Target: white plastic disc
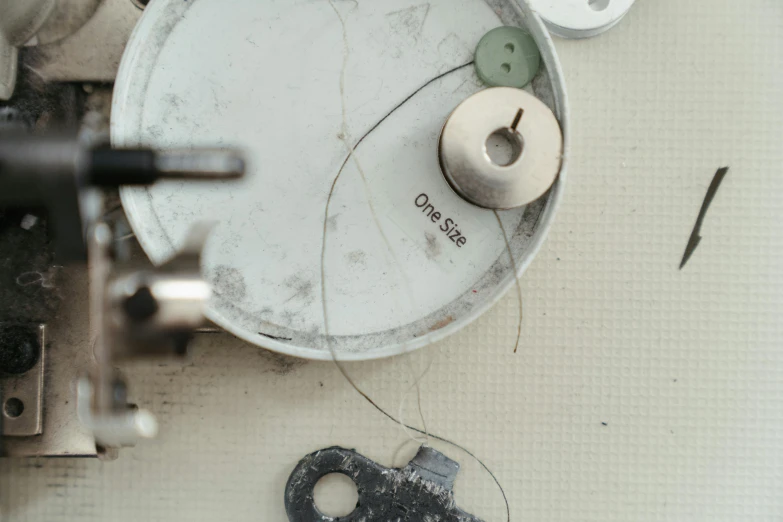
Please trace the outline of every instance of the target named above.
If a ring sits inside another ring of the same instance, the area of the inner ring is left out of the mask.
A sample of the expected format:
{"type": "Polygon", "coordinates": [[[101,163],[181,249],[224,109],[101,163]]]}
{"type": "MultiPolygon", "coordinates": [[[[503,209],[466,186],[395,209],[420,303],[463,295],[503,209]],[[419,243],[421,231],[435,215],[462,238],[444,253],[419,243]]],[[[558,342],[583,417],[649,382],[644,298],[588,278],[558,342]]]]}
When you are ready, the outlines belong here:
{"type": "Polygon", "coordinates": [[[615,26],[629,11],[635,0],[530,0],[533,9],[541,16],[550,32],[565,38],[585,38],[595,36],[604,32],[615,26]]]}
{"type": "MultiPolygon", "coordinates": [[[[173,253],[191,224],[199,220],[219,221],[205,247],[204,273],[215,289],[207,314],[215,323],[247,341],[290,355],[329,360],[333,349],[340,359],[371,359],[427,345],[463,327],[493,304],[515,282],[512,264],[495,213],[468,204],[452,191],[439,170],[437,140],[447,116],[464,99],[481,89],[472,67],[473,51],[483,34],[500,25],[525,25],[541,46],[543,66],[532,88],[557,114],[567,139],[567,112],[564,88],[549,34],[525,5],[508,0],[432,0],[424,4],[405,0],[291,2],[287,0],[156,0],[148,6],[125,51],[115,88],[111,132],[115,146],[143,144],[161,148],[184,146],[238,146],[246,151],[249,172],[243,181],[218,183],[164,182],[149,189],[125,188],[121,194],[129,219],[146,253],[157,264],[173,253]]],[[[563,174],[550,192],[531,206],[500,213],[519,274],[528,265],[543,239],[560,197],[563,174]]]]}

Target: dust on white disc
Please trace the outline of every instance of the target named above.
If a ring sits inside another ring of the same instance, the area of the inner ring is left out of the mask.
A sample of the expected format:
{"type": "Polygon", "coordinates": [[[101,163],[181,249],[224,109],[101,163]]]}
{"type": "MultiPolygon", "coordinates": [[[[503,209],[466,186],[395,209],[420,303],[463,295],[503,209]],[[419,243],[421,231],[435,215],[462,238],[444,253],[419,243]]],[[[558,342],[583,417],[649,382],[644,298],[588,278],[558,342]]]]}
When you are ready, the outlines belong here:
{"type": "MultiPolygon", "coordinates": [[[[207,314],[214,322],[247,341],[291,355],[329,360],[332,348],[341,359],[372,359],[423,346],[457,330],[482,313],[514,283],[512,264],[495,213],[469,205],[452,192],[439,170],[437,151],[438,135],[447,116],[461,101],[481,89],[471,63],[476,44],[487,31],[501,25],[526,25],[541,46],[545,65],[533,84],[536,94],[554,109],[565,129],[565,97],[549,36],[527,7],[508,0],[434,0],[424,3],[396,0],[291,2],[287,0],[154,0],[146,10],[127,47],[116,83],[112,117],[112,142],[116,146],[145,144],[160,148],[187,146],[238,146],[247,152],[248,174],[244,181],[215,183],[163,182],[149,189],[123,188],[121,197],[138,239],[154,263],[172,254],[191,224],[203,219],[219,222],[205,248],[204,273],[215,289],[207,314]],[[324,322],[321,264],[324,237],[324,281],[328,331],[324,322]],[[324,211],[331,192],[327,219],[324,211]]],[[[499,213],[519,272],[527,266],[544,236],[560,194],[562,176],[548,195],[526,208],[499,213]]]]}

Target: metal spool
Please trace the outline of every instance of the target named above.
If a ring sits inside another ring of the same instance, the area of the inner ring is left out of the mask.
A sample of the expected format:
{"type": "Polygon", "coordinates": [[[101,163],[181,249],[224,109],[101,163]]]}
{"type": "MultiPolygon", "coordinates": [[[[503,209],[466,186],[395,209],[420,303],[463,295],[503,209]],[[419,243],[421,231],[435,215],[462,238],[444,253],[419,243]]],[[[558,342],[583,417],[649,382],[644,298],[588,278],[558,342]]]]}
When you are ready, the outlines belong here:
{"type": "Polygon", "coordinates": [[[443,129],[439,145],[440,162],[444,175],[454,190],[468,201],[481,207],[493,209],[506,209],[523,206],[540,198],[551,186],[560,171],[563,148],[563,139],[557,119],[546,105],[531,94],[519,89],[498,87],[479,92],[461,104],[450,116],[443,129]]]}

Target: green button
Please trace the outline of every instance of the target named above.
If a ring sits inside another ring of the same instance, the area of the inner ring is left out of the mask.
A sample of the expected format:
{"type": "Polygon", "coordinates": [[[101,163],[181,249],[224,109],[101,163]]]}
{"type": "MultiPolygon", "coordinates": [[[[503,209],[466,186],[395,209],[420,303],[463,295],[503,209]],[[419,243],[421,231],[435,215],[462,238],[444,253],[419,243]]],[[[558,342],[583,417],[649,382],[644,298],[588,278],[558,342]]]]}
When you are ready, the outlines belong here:
{"type": "Polygon", "coordinates": [[[499,86],[521,88],[528,84],[538,72],[541,60],[538,48],[533,38],[521,28],[511,26],[497,27],[490,31],[480,40],[475,53],[475,69],[480,79],[489,86],[495,87],[499,86]]]}

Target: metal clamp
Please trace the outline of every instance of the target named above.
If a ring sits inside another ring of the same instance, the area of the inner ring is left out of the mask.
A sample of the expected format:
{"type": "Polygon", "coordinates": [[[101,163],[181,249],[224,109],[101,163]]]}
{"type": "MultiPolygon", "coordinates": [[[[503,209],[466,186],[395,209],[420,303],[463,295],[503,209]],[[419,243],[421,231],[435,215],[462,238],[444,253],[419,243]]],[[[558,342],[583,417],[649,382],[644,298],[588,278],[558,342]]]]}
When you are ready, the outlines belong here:
{"type": "Polygon", "coordinates": [[[452,489],[460,465],[431,447],[423,446],[405,468],[397,469],[385,468],[354,451],[338,447],[329,448],[310,454],[301,460],[289,477],[285,492],[285,507],[290,522],[330,522],[336,520],[321,513],[315,505],[313,494],[316,483],[323,477],[332,473],[340,473],[350,478],[357,486],[359,498],[356,509],[348,515],[338,519],[345,522],[360,521],[376,522],[437,520],[443,522],[482,522],[478,518],[463,511],[456,506],[452,489]]]}
{"type": "Polygon", "coordinates": [[[23,373],[6,375],[0,377],[0,400],[2,404],[0,415],[2,419],[2,435],[20,437],[38,435],[42,433],[43,386],[45,366],[45,353],[46,331],[45,325],[38,325],[33,333],[35,343],[29,347],[38,353],[32,353],[34,363],[30,368],[25,367],[23,373]]]}
{"type": "Polygon", "coordinates": [[[156,270],[129,273],[111,280],[112,263],[111,256],[112,232],[106,223],[98,223],[89,234],[91,309],[91,317],[97,333],[94,351],[97,364],[91,378],[80,380],[78,387],[78,411],[81,422],[94,434],[96,442],[102,447],[111,449],[135,445],[138,440],[155,437],[158,428],[157,421],[151,412],[128,405],[125,398],[125,383],[117,374],[114,365],[119,359],[163,354],[170,348],[169,354],[184,355],[190,332],[204,322],[204,310],[211,294],[210,286],[200,276],[200,262],[201,252],[212,224],[200,223],[193,226],[182,250],[172,259],[156,270]]]}

